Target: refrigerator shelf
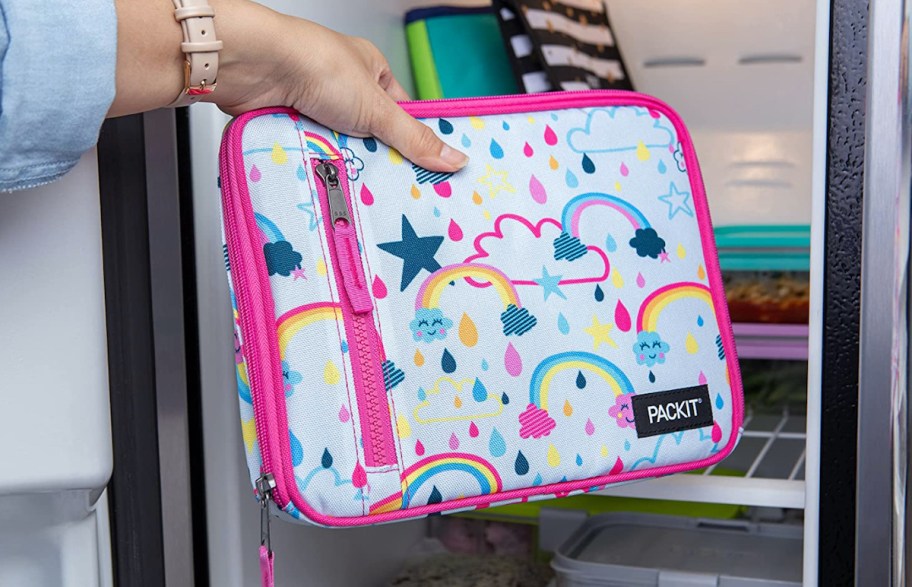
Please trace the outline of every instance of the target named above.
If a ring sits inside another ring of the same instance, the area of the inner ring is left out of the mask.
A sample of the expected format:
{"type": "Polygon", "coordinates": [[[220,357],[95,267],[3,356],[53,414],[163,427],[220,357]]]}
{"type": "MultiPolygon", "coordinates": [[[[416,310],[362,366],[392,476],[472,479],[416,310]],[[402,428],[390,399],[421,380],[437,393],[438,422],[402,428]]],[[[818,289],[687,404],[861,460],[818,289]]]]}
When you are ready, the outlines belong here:
{"type": "Polygon", "coordinates": [[[805,324],[783,324],[733,323],[733,327],[739,359],[761,359],[806,361],[808,357],[808,337],[809,327],[805,324]]]}

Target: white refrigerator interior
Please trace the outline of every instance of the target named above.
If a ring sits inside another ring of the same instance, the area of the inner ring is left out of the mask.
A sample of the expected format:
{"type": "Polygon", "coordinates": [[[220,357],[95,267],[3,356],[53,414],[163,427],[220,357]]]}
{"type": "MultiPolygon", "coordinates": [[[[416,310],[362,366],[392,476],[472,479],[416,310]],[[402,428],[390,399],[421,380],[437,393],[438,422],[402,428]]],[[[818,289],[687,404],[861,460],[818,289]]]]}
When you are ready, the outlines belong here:
{"type": "MultiPolygon", "coordinates": [[[[819,350],[821,287],[821,232],[825,135],[828,3],[776,0],[723,3],[707,0],[679,3],[668,0],[608,0],[610,16],[636,89],[659,96],[679,110],[692,132],[700,156],[715,224],[813,224],[811,348],[819,350]]],[[[199,314],[210,584],[229,587],[254,584],[258,579],[259,514],[244,462],[235,389],[232,328],[220,236],[216,154],[227,117],[210,106],[196,106],[190,112],[199,314]]],[[[278,585],[377,586],[389,580],[427,530],[424,520],[363,529],[327,530],[276,522],[271,525],[278,585]]],[[[617,487],[606,494],[806,509],[805,582],[815,582],[816,548],[815,511],[819,383],[812,379],[808,391],[808,433],[804,480],[681,476],[617,487]]],[[[309,0],[272,0],[267,5],[373,41],[389,59],[394,72],[406,88],[412,87],[402,23],[404,11],[422,3],[406,0],[344,0],[334,4],[309,0]]],[[[301,51],[308,51],[307,39],[300,39],[301,51]]]]}

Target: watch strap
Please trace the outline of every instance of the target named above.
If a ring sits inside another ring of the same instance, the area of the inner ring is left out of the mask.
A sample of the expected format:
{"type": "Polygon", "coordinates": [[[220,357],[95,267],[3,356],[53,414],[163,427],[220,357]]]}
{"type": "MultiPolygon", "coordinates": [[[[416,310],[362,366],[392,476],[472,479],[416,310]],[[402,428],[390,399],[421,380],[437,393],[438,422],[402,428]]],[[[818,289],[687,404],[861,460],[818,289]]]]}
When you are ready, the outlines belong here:
{"type": "Polygon", "coordinates": [[[174,16],[181,26],[183,37],[180,50],[185,54],[184,77],[184,88],[175,100],[168,107],[188,106],[198,101],[204,96],[215,90],[219,64],[219,52],[223,46],[222,41],[218,40],[214,23],[214,9],[208,4],[208,0],[173,0],[175,8],[174,16]]]}

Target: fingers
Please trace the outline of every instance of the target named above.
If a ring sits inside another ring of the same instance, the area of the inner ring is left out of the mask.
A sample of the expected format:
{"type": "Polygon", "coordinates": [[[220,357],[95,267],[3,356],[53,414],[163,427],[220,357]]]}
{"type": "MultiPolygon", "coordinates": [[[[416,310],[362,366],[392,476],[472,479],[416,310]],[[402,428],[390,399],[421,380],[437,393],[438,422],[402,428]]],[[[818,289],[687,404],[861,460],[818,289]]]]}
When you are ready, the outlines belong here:
{"type": "Polygon", "coordinates": [[[411,98],[394,76],[390,76],[390,81],[388,85],[385,89],[388,94],[396,101],[409,101],[411,98]]]}
{"type": "Polygon", "coordinates": [[[459,170],[468,163],[468,156],[442,142],[428,127],[414,119],[395,103],[390,95],[381,94],[376,101],[375,111],[372,116],[371,132],[379,139],[396,149],[405,157],[417,165],[433,171],[452,172],[459,170]]]}

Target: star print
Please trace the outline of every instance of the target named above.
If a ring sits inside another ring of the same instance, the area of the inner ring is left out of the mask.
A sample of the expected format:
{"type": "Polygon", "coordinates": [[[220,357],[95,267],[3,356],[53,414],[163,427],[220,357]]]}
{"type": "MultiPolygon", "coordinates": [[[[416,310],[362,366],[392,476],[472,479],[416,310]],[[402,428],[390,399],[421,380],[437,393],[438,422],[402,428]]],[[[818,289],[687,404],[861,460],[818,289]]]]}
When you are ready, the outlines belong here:
{"type": "Polygon", "coordinates": [[[301,210],[307,214],[309,218],[309,222],[308,227],[311,232],[317,229],[319,225],[319,219],[314,211],[314,207],[312,202],[307,202],[305,203],[301,203],[297,205],[297,208],[301,210]]]}
{"type": "Polygon", "coordinates": [[[690,192],[680,192],[672,181],[670,185],[670,190],[668,194],[660,196],[658,199],[669,205],[669,219],[673,219],[679,211],[683,211],[687,215],[693,217],[695,213],[688,202],[690,199],[690,192]]]}
{"type": "Polygon", "coordinates": [[[668,253],[664,251],[659,254],[659,258],[661,263],[668,262],[670,263],[670,259],[668,253]]]}
{"type": "Polygon", "coordinates": [[[613,341],[609,335],[609,332],[614,329],[614,325],[610,323],[600,323],[596,315],[594,315],[592,319],[592,325],[584,329],[584,331],[593,337],[593,349],[597,350],[603,342],[614,348],[618,348],[617,344],[613,341]]]}
{"type": "Polygon", "coordinates": [[[293,269],[291,273],[293,277],[293,280],[296,280],[300,278],[303,279],[307,280],[307,278],[305,274],[305,270],[301,268],[295,268],[297,269],[293,269]]]}
{"type": "Polygon", "coordinates": [[[497,194],[502,191],[510,193],[515,193],[516,189],[507,182],[508,171],[496,171],[490,164],[486,164],[486,173],[480,178],[477,181],[488,188],[489,197],[493,199],[497,194]]]}
{"type": "Polygon", "coordinates": [[[418,237],[408,219],[403,214],[402,219],[402,236],[401,240],[376,245],[383,250],[403,260],[403,268],[400,291],[404,291],[422,269],[432,273],[442,267],[435,259],[434,256],[444,240],[443,236],[418,237]]]}
{"type": "Polygon", "coordinates": [[[553,293],[563,299],[567,299],[565,294],[560,290],[559,285],[562,275],[552,276],[548,273],[547,269],[543,265],[542,270],[542,277],[533,279],[534,282],[543,287],[544,300],[547,300],[552,293],[553,293]]]}

